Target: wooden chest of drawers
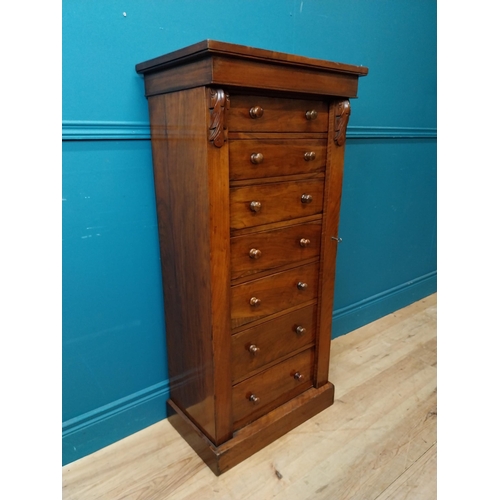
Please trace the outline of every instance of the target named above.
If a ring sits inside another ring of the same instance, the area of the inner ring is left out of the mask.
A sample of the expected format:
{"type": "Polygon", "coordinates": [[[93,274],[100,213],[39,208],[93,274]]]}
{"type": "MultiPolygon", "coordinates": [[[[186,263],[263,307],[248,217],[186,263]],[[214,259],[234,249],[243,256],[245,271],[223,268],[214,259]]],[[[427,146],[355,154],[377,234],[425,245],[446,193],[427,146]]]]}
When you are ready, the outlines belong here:
{"type": "Polygon", "coordinates": [[[333,403],[334,389],[328,378],[335,263],[346,125],[350,114],[349,98],[356,97],[359,76],[367,75],[367,68],[317,60],[209,40],[137,65],[136,70],[143,75],[149,106],[167,333],[170,398],[166,409],[172,423],[217,475],[222,473],[333,403]]]}

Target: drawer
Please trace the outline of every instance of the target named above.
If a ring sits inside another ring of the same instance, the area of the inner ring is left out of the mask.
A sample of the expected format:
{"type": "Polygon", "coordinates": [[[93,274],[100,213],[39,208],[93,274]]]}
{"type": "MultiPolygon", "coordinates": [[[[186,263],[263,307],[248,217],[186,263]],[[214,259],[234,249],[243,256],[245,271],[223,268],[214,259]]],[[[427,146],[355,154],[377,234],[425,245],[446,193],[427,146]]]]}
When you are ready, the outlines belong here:
{"type": "Polygon", "coordinates": [[[321,213],[323,208],[323,196],[324,180],[314,180],[272,183],[230,188],[230,223],[231,229],[238,229],[314,215],[321,213]]]}
{"type": "Polygon", "coordinates": [[[315,339],[316,323],[316,305],[310,305],[279,317],[267,322],[232,335],[232,378],[233,382],[244,378],[268,364],[297,350],[313,343],[315,339]]]}
{"type": "Polygon", "coordinates": [[[314,300],[317,296],[319,263],[317,262],[278,273],[231,287],[231,326],[235,328],[289,308],[314,300]]]}
{"type": "Polygon", "coordinates": [[[256,96],[230,95],[230,107],[228,113],[228,131],[233,132],[243,131],[248,132],[300,132],[309,133],[326,132],[328,128],[328,104],[323,101],[276,98],[256,96]]]}
{"type": "Polygon", "coordinates": [[[314,173],[324,171],[326,163],[326,140],[320,139],[315,139],[277,140],[233,140],[229,142],[229,168],[231,180],[240,180],[298,174],[314,173]]]}
{"type": "Polygon", "coordinates": [[[231,279],[248,276],[258,272],[268,271],[283,265],[294,263],[319,256],[321,236],[321,220],[315,222],[240,236],[232,237],[230,241],[231,255],[231,279]]]}
{"type": "Polygon", "coordinates": [[[232,395],[234,428],[235,430],[258,418],[273,409],[303,392],[313,385],[314,349],[309,349],[286,360],[234,386],[232,395]]]}

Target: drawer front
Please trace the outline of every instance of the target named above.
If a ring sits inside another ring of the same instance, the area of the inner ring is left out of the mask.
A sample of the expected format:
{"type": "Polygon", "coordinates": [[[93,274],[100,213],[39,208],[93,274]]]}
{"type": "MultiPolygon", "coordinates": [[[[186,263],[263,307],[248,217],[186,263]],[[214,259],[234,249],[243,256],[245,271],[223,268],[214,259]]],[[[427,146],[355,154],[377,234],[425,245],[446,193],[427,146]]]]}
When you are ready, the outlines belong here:
{"type": "Polygon", "coordinates": [[[237,285],[231,287],[231,319],[232,329],[270,315],[315,299],[317,295],[319,263],[310,264],[237,285]]]}
{"type": "Polygon", "coordinates": [[[230,193],[230,221],[231,229],[238,229],[314,215],[321,213],[323,208],[323,189],[324,183],[322,179],[303,181],[273,183],[231,188],[230,193]]]}
{"type": "Polygon", "coordinates": [[[312,348],[290,358],[234,386],[232,398],[233,404],[233,418],[235,430],[258,418],[264,414],[303,392],[313,385],[314,352],[312,348]]]}
{"type": "Polygon", "coordinates": [[[316,323],[316,305],[311,305],[279,317],[265,323],[232,335],[232,381],[237,381],[260,369],[273,361],[313,343],[315,339],[316,323]]]}
{"type": "Polygon", "coordinates": [[[229,164],[231,180],[239,180],[297,174],[314,173],[324,171],[326,163],[326,140],[310,139],[299,139],[294,141],[288,140],[234,140],[229,142],[229,164]]]}
{"type": "Polygon", "coordinates": [[[228,113],[228,129],[232,132],[298,132],[311,133],[326,132],[328,128],[328,106],[326,102],[307,100],[275,98],[259,96],[251,96],[231,95],[230,100],[230,107],[228,113]]]}
{"type": "Polygon", "coordinates": [[[280,266],[319,256],[321,235],[321,221],[315,222],[241,236],[231,237],[231,275],[232,279],[248,276],[258,272],[271,270],[280,266]]]}

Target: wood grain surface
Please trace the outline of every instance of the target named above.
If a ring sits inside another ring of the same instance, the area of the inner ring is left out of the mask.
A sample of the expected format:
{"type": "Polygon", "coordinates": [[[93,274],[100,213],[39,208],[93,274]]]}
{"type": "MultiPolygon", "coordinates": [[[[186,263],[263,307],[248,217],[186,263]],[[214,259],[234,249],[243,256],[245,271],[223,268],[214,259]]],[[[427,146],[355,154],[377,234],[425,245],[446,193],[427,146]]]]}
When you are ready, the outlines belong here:
{"type": "Polygon", "coordinates": [[[318,263],[314,263],[270,275],[264,278],[249,281],[231,288],[231,324],[233,328],[240,326],[270,315],[299,305],[315,299],[317,295],[318,277],[318,263]],[[254,305],[250,302],[253,297],[260,301],[259,305],[254,305]],[[307,284],[307,289],[299,289],[298,283],[303,283],[307,284]]]}
{"type": "Polygon", "coordinates": [[[293,140],[287,139],[255,139],[253,140],[230,140],[229,145],[230,179],[237,180],[321,172],[325,170],[326,156],[326,139],[297,139],[293,140]],[[261,154],[261,163],[255,163],[256,159],[252,160],[254,154],[261,154]],[[314,159],[307,159],[306,153],[314,153],[314,159]]]}
{"type": "Polygon", "coordinates": [[[362,76],[368,74],[368,68],[360,66],[310,58],[298,55],[285,53],[219,41],[215,40],[207,39],[194,44],[144,62],[137,64],[135,69],[139,73],[144,73],[153,72],[183,63],[213,54],[235,56],[247,59],[301,66],[319,68],[326,70],[332,70],[337,72],[350,73],[362,76]]]}
{"type": "Polygon", "coordinates": [[[205,91],[201,88],[179,93],[149,98],[156,197],[166,323],[170,369],[178,376],[170,388],[171,397],[204,427],[211,438],[216,440],[214,396],[213,360],[211,343],[210,262],[205,256],[210,254],[209,221],[209,196],[206,188],[208,172],[202,167],[206,165],[207,143],[204,122],[200,122],[193,113],[182,112],[188,101],[192,110],[202,106],[205,110],[205,91]],[[204,332],[198,339],[191,335],[185,335],[185,331],[204,332]],[[185,134],[191,138],[190,146],[186,148],[185,134]],[[171,146],[165,147],[167,135],[171,146]],[[197,310],[197,315],[192,314],[193,307],[197,310]],[[172,255],[179,256],[174,261],[172,255]]]}
{"type": "Polygon", "coordinates": [[[311,344],[315,341],[316,329],[316,305],[310,305],[279,316],[266,322],[232,335],[231,363],[232,367],[233,382],[237,382],[270,363],[277,362],[284,356],[311,344]],[[255,354],[248,348],[254,345],[259,349],[255,354]]]}
{"type": "Polygon", "coordinates": [[[238,429],[261,416],[304,391],[312,385],[312,374],[314,362],[314,350],[306,350],[279,363],[235,385],[233,389],[233,406],[234,428],[238,429]],[[249,400],[251,394],[260,399],[256,404],[249,400]],[[296,378],[294,374],[299,374],[301,378],[296,378]]]}
{"type": "Polygon", "coordinates": [[[301,132],[305,133],[318,132],[326,132],[328,128],[328,104],[320,101],[281,98],[277,99],[263,96],[231,95],[231,105],[228,115],[228,128],[234,132],[242,131],[247,132],[301,132]],[[252,118],[249,113],[250,109],[259,105],[263,110],[262,116],[258,118],[252,118]],[[306,117],[306,111],[316,110],[318,117],[310,121],[306,117]]]}
{"type": "Polygon", "coordinates": [[[215,443],[228,439],[232,432],[230,414],[230,321],[227,306],[229,299],[229,191],[227,165],[227,148],[217,148],[207,144],[208,111],[207,96],[204,87],[149,98],[157,208],[170,374],[176,374],[170,387],[171,398],[198,423],[215,443]]]}
{"type": "Polygon", "coordinates": [[[308,180],[310,181],[280,182],[268,184],[231,188],[230,199],[230,219],[231,229],[238,229],[294,219],[322,213],[323,207],[323,180],[308,180]],[[261,207],[258,212],[252,211],[249,204],[254,201],[261,202],[261,207]],[[304,203],[300,200],[303,194],[312,196],[312,202],[304,203]]]}
{"type": "Polygon", "coordinates": [[[246,235],[231,238],[230,242],[231,250],[231,278],[233,279],[252,275],[260,272],[269,271],[281,266],[319,257],[321,237],[321,221],[316,221],[311,223],[291,226],[269,231],[261,231],[246,235]],[[261,251],[258,258],[252,258],[250,252],[253,249],[261,251]],[[306,242],[301,244],[301,240],[309,240],[306,242]]]}
{"type": "Polygon", "coordinates": [[[320,280],[318,294],[319,311],[317,348],[317,375],[316,386],[318,387],[327,382],[329,377],[329,353],[332,325],[332,315],[329,310],[333,307],[334,290],[336,270],[336,261],[338,241],[334,239],[339,237],[338,233],[344,165],[344,155],[345,145],[339,146],[335,143],[334,138],[335,111],[337,103],[330,103],[329,122],[328,158],[325,175],[324,202],[324,208],[321,249],[320,270],[320,280]]]}

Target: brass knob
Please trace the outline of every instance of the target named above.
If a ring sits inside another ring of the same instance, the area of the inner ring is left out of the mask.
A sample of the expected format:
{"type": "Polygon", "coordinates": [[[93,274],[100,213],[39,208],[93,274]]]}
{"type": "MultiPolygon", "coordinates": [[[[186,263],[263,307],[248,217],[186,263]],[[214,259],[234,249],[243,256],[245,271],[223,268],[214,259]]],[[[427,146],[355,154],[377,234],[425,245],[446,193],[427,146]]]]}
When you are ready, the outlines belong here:
{"type": "Polygon", "coordinates": [[[307,120],[314,120],[317,118],[318,114],[316,110],[308,110],[305,115],[307,120]]]}
{"type": "Polygon", "coordinates": [[[303,290],[307,289],[308,286],[307,283],[303,282],[299,282],[297,283],[297,287],[299,290],[303,290]]]}
{"type": "Polygon", "coordinates": [[[250,352],[251,353],[255,355],[256,354],[260,351],[260,348],[253,344],[249,346],[248,349],[250,352]]]}
{"type": "Polygon", "coordinates": [[[255,403],[253,404],[258,404],[260,402],[260,398],[256,396],[253,394],[251,394],[248,399],[250,400],[248,401],[255,403]]]}
{"type": "Polygon", "coordinates": [[[301,238],[299,242],[300,246],[303,247],[308,247],[310,244],[311,243],[309,239],[305,238],[301,238]]]}
{"type": "Polygon", "coordinates": [[[252,297],[250,300],[250,305],[253,306],[258,306],[261,302],[261,300],[255,297],[252,297]]]}
{"type": "Polygon", "coordinates": [[[260,211],[262,206],[261,202],[257,201],[252,201],[250,204],[250,210],[254,212],[258,212],[260,211]]]}
{"type": "Polygon", "coordinates": [[[261,257],[261,251],[258,249],[252,248],[249,252],[249,257],[255,259],[257,259],[261,257]]]}
{"type": "Polygon", "coordinates": [[[310,151],[312,152],[306,152],[304,155],[305,162],[306,161],[311,161],[315,159],[316,157],[316,155],[314,151],[310,151]]]}
{"type": "Polygon", "coordinates": [[[299,325],[295,328],[295,332],[299,335],[304,335],[307,331],[305,327],[299,325]]]}
{"type": "Polygon", "coordinates": [[[252,153],[250,157],[250,161],[254,164],[259,164],[263,162],[264,158],[263,154],[261,153],[252,153]]]}
{"type": "Polygon", "coordinates": [[[301,197],[301,202],[305,204],[311,203],[312,201],[312,195],[308,194],[303,194],[301,197]]]}
{"type": "Polygon", "coordinates": [[[257,119],[263,116],[264,111],[262,107],[260,106],[255,106],[251,108],[250,107],[249,113],[252,119],[257,119]]]}
{"type": "Polygon", "coordinates": [[[303,381],[304,379],[304,375],[300,374],[300,372],[296,372],[294,375],[294,379],[296,379],[298,381],[303,381]]]}

